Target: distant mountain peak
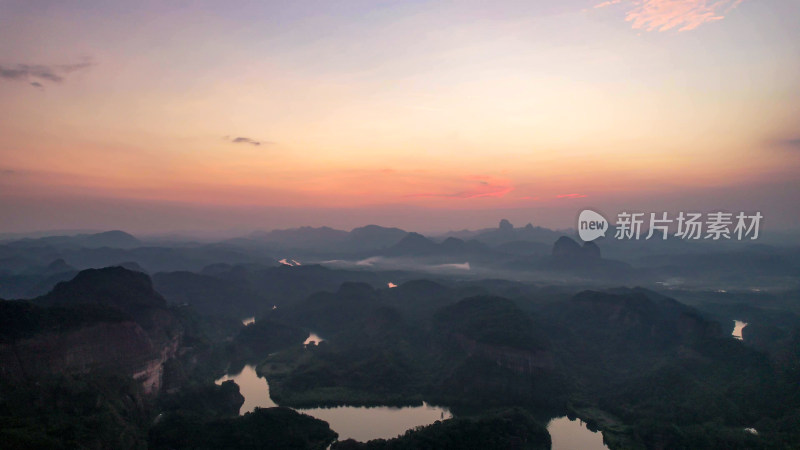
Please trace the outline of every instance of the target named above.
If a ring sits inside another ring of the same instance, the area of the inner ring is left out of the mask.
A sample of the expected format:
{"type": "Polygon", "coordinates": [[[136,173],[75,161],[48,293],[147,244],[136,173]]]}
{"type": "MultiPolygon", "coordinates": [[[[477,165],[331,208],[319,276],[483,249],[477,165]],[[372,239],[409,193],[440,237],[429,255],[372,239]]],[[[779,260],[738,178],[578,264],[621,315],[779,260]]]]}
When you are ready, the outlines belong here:
{"type": "Polygon", "coordinates": [[[399,228],[393,227],[386,227],[378,225],[373,224],[369,224],[364,226],[355,228],[351,230],[351,233],[365,232],[386,231],[390,231],[395,232],[399,231],[405,233],[405,231],[399,228]]]}
{"type": "Polygon", "coordinates": [[[137,239],[133,235],[121,230],[108,230],[110,231],[101,232],[89,235],[93,237],[109,237],[128,238],[137,239]]]}
{"type": "Polygon", "coordinates": [[[599,247],[593,242],[585,242],[583,246],[583,253],[585,257],[593,259],[601,259],[601,252],[599,247]]]}
{"type": "Polygon", "coordinates": [[[407,235],[407,232],[399,228],[389,227],[385,227],[371,224],[351,230],[348,237],[350,248],[356,250],[370,250],[387,248],[398,243],[407,235]]]}
{"type": "Polygon", "coordinates": [[[427,254],[435,251],[438,247],[438,245],[421,234],[414,232],[409,232],[395,245],[388,249],[388,254],[405,255],[414,255],[427,254]]]}
{"type": "Polygon", "coordinates": [[[553,245],[552,256],[558,258],[569,258],[581,256],[581,246],[573,239],[566,236],[560,236],[553,245]]]}
{"type": "Polygon", "coordinates": [[[409,232],[398,244],[398,246],[404,246],[423,245],[428,246],[433,244],[433,242],[424,236],[418,233],[414,232],[409,232]]]}
{"type": "Polygon", "coordinates": [[[134,236],[126,232],[119,230],[113,230],[104,232],[82,236],[84,243],[91,246],[104,247],[128,248],[141,246],[141,241],[134,236]]]}
{"type": "Polygon", "coordinates": [[[448,237],[441,243],[444,245],[460,245],[466,242],[462,239],[457,238],[453,237],[448,237]]]}
{"type": "Polygon", "coordinates": [[[58,258],[50,263],[46,268],[46,271],[51,273],[71,271],[75,269],[67,263],[63,258],[58,258]]]}
{"type": "Polygon", "coordinates": [[[91,234],[81,234],[68,236],[64,235],[47,236],[36,238],[26,238],[13,242],[12,245],[23,246],[41,246],[97,248],[107,247],[112,248],[132,248],[141,246],[143,244],[137,238],[130,234],[120,230],[109,231],[91,234]]]}

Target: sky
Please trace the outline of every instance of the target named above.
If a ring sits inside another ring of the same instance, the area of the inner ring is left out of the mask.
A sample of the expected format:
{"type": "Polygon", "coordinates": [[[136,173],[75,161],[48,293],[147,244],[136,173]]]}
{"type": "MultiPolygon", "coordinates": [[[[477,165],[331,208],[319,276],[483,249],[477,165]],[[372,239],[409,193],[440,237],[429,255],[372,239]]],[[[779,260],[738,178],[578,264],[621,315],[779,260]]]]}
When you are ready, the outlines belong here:
{"type": "Polygon", "coordinates": [[[587,206],[613,215],[620,211],[761,211],[766,229],[797,229],[800,209],[800,2],[793,0],[366,1],[78,1],[0,0],[0,232],[117,228],[139,233],[270,229],[305,225],[349,228],[371,223],[423,231],[492,227],[502,218],[556,228],[572,227],[579,211],[587,206]]]}

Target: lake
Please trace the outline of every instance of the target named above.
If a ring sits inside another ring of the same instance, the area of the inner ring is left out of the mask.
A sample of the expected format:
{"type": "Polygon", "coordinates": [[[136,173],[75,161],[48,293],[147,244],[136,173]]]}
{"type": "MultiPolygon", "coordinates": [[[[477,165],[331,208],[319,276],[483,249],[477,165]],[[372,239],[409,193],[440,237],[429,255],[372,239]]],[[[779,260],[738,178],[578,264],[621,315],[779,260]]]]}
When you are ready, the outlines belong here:
{"type": "Polygon", "coordinates": [[[571,420],[565,416],[553,419],[548,424],[547,429],[551,436],[552,446],[552,450],[607,450],[608,448],[603,442],[603,438],[601,432],[593,432],[586,427],[586,424],[579,419],[571,420]]]}
{"type": "Polygon", "coordinates": [[[735,324],[734,329],[732,333],[732,335],[735,339],[742,340],[743,340],[743,336],[742,334],[743,330],[748,324],[745,322],[737,320],[734,320],[735,324]]]}
{"type": "MultiPolygon", "coordinates": [[[[339,434],[339,440],[353,439],[364,442],[379,438],[392,438],[402,434],[407,430],[422,425],[427,425],[439,420],[445,420],[453,417],[449,409],[424,403],[420,406],[406,407],[386,407],[341,406],[330,408],[295,409],[298,411],[328,422],[331,428],[339,434]]],[[[570,420],[566,417],[551,419],[547,427],[552,438],[552,450],[607,450],[601,433],[589,430],[581,420],[570,420]]],[[[271,399],[267,380],[258,376],[254,366],[246,365],[240,373],[226,375],[215,381],[217,385],[229,380],[236,381],[245,400],[240,410],[240,414],[251,412],[257,407],[266,408],[279,406],[271,399]]]]}
{"type": "MultiPolygon", "coordinates": [[[[420,406],[406,407],[394,407],[380,406],[376,407],[344,406],[325,408],[295,409],[298,411],[328,422],[331,428],[339,434],[339,440],[353,439],[364,442],[379,438],[392,438],[402,434],[407,430],[422,425],[427,425],[439,420],[453,418],[448,409],[424,403],[420,406]]],[[[267,380],[258,376],[254,366],[246,365],[240,373],[225,375],[214,382],[218,385],[229,380],[236,382],[245,400],[240,409],[240,414],[251,412],[257,407],[266,408],[279,406],[271,399],[267,380]]],[[[316,345],[324,340],[312,331],[303,345],[316,345]]]]}
{"type": "MultiPolygon", "coordinates": [[[[383,438],[393,438],[416,426],[427,425],[439,420],[453,418],[448,409],[424,403],[420,406],[404,407],[380,407],[344,406],[325,408],[295,409],[298,411],[328,422],[331,428],[339,434],[339,440],[353,439],[364,442],[372,439],[383,438]]],[[[240,410],[240,414],[251,412],[257,407],[266,408],[278,406],[270,397],[268,381],[264,378],[258,377],[254,366],[248,365],[239,373],[226,375],[215,381],[217,385],[230,379],[237,383],[245,400],[240,410]]]]}
{"type": "Polygon", "coordinates": [[[236,374],[229,374],[222,377],[214,382],[219,385],[228,380],[233,380],[239,387],[241,395],[245,398],[244,402],[240,409],[240,414],[251,412],[257,407],[266,408],[278,406],[270,398],[268,382],[265,379],[258,376],[254,366],[246,365],[240,373],[236,374]]]}
{"type": "Polygon", "coordinates": [[[439,420],[452,419],[452,414],[445,408],[429,405],[423,402],[422,406],[404,407],[365,407],[343,406],[328,408],[296,409],[298,411],[328,422],[331,428],[338,433],[340,441],[351,438],[363,442],[379,438],[392,438],[402,434],[407,430],[423,425],[427,425],[439,420]]]}
{"type": "MultiPolygon", "coordinates": [[[[331,428],[339,434],[339,440],[353,439],[364,442],[379,438],[393,438],[417,426],[430,424],[436,421],[452,418],[449,409],[424,403],[420,406],[406,407],[378,407],[344,406],[325,408],[295,409],[298,411],[328,422],[331,428]]],[[[600,432],[591,432],[582,421],[562,417],[550,420],[547,429],[551,436],[553,450],[607,450],[600,432]]],[[[245,400],[240,410],[240,414],[251,412],[257,407],[266,408],[279,406],[270,398],[268,381],[258,376],[254,366],[248,365],[240,373],[227,375],[216,380],[217,385],[229,380],[236,381],[245,400]]]]}
{"type": "Polygon", "coordinates": [[[310,344],[316,345],[325,340],[314,333],[312,331],[307,338],[303,343],[304,346],[308,346],[310,344]]]}
{"type": "MultiPolygon", "coordinates": [[[[375,407],[351,406],[341,406],[329,408],[294,409],[327,422],[331,428],[339,434],[339,440],[353,439],[364,442],[379,438],[392,438],[418,426],[431,424],[437,420],[445,420],[453,417],[449,409],[424,403],[420,406],[404,407],[379,406],[375,407]]],[[[551,420],[546,427],[551,436],[553,450],[608,450],[600,433],[589,430],[581,420],[571,420],[567,417],[560,417],[551,420]]],[[[218,385],[225,381],[232,380],[239,386],[244,402],[240,409],[240,414],[251,412],[257,407],[266,408],[279,406],[270,398],[269,384],[266,379],[258,376],[254,366],[246,365],[240,373],[226,375],[215,381],[218,385]]],[[[324,340],[314,333],[310,333],[303,345],[315,345],[324,340]]]]}

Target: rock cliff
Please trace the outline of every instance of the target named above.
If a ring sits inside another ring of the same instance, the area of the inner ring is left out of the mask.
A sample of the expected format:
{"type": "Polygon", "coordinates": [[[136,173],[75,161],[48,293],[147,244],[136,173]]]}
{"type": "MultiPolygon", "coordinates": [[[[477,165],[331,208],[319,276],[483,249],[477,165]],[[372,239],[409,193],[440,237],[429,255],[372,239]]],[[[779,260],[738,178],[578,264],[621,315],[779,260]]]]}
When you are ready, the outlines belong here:
{"type": "Polygon", "coordinates": [[[48,294],[33,301],[0,301],[0,324],[7,330],[0,334],[0,377],[11,380],[35,379],[55,373],[85,373],[97,370],[128,375],[139,381],[146,393],[157,393],[161,386],[164,364],[177,354],[183,333],[180,323],[158,293],[154,291],[148,275],[118,267],[83,271],[70,281],[60,283],[48,294]]]}

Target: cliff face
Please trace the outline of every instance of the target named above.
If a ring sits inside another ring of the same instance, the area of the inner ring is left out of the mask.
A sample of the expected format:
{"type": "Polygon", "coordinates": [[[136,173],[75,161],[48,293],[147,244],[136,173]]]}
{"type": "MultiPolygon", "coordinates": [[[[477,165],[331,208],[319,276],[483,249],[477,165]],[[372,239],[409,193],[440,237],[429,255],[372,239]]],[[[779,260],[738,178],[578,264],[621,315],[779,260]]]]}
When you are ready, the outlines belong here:
{"type": "Polygon", "coordinates": [[[146,394],[159,392],[163,383],[164,366],[167,361],[177,355],[180,344],[179,335],[169,341],[162,344],[159,353],[155,358],[149,359],[147,363],[137,371],[133,372],[133,378],[141,383],[146,394]]]}
{"type": "Polygon", "coordinates": [[[0,307],[0,321],[12,330],[0,336],[0,377],[14,381],[39,378],[56,373],[85,373],[98,370],[128,375],[140,382],[146,393],[154,393],[160,390],[165,362],[176,355],[183,333],[180,323],[154,290],[147,276],[121,268],[111,268],[82,272],[71,281],[61,283],[49,294],[33,302],[1,302],[0,307]]]}
{"type": "Polygon", "coordinates": [[[164,362],[176,354],[180,339],[178,334],[167,342],[154,342],[138,323],[129,321],[112,323],[101,323],[65,332],[45,332],[30,338],[8,343],[0,344],[0,376],[6,379],[17,381],[45,376],[54,373],[83,373],[95,370],[103,370],[129,374],[141,383],[146,393],[157,392],[160,388],[164,362]]]}

